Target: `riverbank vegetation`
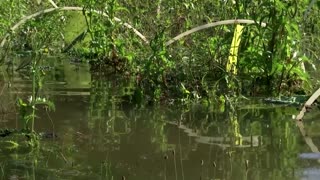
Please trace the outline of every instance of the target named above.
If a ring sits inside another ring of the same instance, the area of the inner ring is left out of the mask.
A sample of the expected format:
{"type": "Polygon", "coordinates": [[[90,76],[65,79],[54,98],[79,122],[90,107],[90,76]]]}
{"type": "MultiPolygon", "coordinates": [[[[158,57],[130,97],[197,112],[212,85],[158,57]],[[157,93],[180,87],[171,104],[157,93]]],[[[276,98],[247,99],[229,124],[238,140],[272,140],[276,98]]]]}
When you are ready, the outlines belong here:
{"type": "Polygon", "coordinates": [[[306,113],[313,109],[320,92],[317,74],[319,51],[319,4],[315,0],[287,1],[276,0],[251,2],[243,0],[237,1],[184,0],[178,1],[92,0],[0,0],[0,179],[43,179],[55,177],[59,179],[142,179],[146,177],[157,179],[183,179],[187,177],[193,179],[266,179],[297,178],[299,169],[306,178],[305,167],[311,169],[313,162],[301,162],[300,158],[319,158],[305,152],[311,151],[317,154],[318,149],[311,139],[318,136],[318,112],[306,113]],[[306,145],[301,143],[304,138],[306,145]]]}
{"type": "Polygon", "coordinates": [[[129,85],[122,89],[117,89],[117,94],[122,102],[135,105],[148,104],[187,104],[193,102],[200,102],[206,105],[222,104],[230,100],[235,100],[240,97],[292,95],[297,94],[310,94],[317,82],[311,79],[319,54],[317,50],[319,42],[318,35],[320,26],[316,19],[318,15],[318,4],[307,1],[262,1],[258,2],[236,1],[204,1],[200,3],[192,1],[149,2],[113,0],[101,1],[62,0],[58,1],[35,1],[5,0],[0,2],[1,8],[0,14],[1,66],[8,69],[8,74],[17,71],[26,75],[33,83],[32,93],[28,99],[19,99],[17,104],[26,123],[26,127],[33,128],[35,106],[44,105],[54,110],[53,102],[39,95],[47,71],[51,71],[56,63],[47,57],[61,56],[74,62],[87,63],[90,67],[92,88],[103,88],[103,81],[113,76],[129,85]],[[19,62],[14,60],[13,56],[26,57],[30,60],[19,62]]]}

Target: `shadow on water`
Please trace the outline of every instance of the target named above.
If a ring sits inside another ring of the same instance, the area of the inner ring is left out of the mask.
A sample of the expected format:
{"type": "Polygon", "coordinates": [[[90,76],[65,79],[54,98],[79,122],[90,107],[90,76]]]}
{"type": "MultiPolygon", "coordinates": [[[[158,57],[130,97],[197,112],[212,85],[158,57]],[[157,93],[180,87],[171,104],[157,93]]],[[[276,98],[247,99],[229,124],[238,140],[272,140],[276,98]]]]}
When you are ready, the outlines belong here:
{"type": "MultiPolygon", "coordinates": [[[[139,180],[143,179],[166,180],[178,180],[244,179],[312,179],[319,176],[319,155],[311,153],[292,119],[292,115],[297,114],[297,110],[293,107],[265,105],[259,107],[253,100],[251,105],[239,105],[221,110],[216,107],[194,104],[187,107],[169,106],[152,107],[144,106],[138,106],[131,101],[134,93],[134,80],[126,79],[115,76],[110,77],[106,76],[90,75],[88,66],[71,64],[64,60],[48,73],[41,95],[53,100],[56,106],[56,112],[49,112],[40,108],[37,114],[36,125],[36,130],[40,132],[55,132],[57,138],[42,138],[40,148],[25,152],[0,150],[0,179],[122,179],[139,180]]],[[[15,101],[17,97],[29,98],[31,86],[30,82],[15,72],[10,84],[5,80],[0,81],[0,128],[14,128],[19,126],[15,101]]],[[[315,112],[310,114],[305,122],[305,126],[316,144],[320,143],[317,131],[319,114],[315,112]]]]}

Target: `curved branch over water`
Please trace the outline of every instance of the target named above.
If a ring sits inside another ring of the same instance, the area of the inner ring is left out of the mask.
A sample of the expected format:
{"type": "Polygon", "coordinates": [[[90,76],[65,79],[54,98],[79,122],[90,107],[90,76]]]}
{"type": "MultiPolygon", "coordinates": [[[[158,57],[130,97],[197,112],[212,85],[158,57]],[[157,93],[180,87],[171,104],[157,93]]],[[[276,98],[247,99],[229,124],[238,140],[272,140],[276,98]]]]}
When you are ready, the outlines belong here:
{"type": "Polygon", "coordinates": [[[301,110],[297,116],[296,119],[298,121],[302,121],[302,117],[303,119],[305,112],[308,110],[306,109],[311,107],[311,106],[320,95],[320,87],[319,89],[312,94],[312,95],[306,102],[303,106],[301,110]]]}
{"type": "MultiPolygon", "coordinates": [[[[166,41],[166,46],[168,46],[174,42],[188,35],[201,30],[216,26],[222,25],[235,24],[239,23],[246,24],[252,24],[256,23],[256,22],[252,20],[242,19],[236,19],[232,20],[226,20],[210,23],[193,28],[185,32],[184,32],[173,38],[167,42],[166,41]]],[[[267,26],[265,25],[267,24],[262,22],[260,25],[263,27],[267,26]]]]}
{"type": "MultiPolygon", "coordinates": [[[[16,24],[11,28],[11,31],[15,31],[18,27],[26,22],[31,19],[41,15],[55,11],[81,11],[84,9],[81,7],[61,7],[57,8],[51,8],[39,11],[35,13],[28,16],[24,17],[16,24]]],[[[136,29],[129,24],[124,22],[123,24],[122,20],[116,17],[114,17],[114,20],[121,23],[126,27],[133,30],[135,34],[139,36],[145,43],[148,43],[148,41],[145,36],[144,36],[136,29]]],[[[0,45],[0,48],[4,47],[5,44],[7,39],[10,35],[10,33],[7,33],[4,37],[0,45]]],[[[92,11],[98,14],[102,14],[102,15],[107,17],[109,16],[105,13],[104,13],[100,11],[94,10],[92,11]]]]}

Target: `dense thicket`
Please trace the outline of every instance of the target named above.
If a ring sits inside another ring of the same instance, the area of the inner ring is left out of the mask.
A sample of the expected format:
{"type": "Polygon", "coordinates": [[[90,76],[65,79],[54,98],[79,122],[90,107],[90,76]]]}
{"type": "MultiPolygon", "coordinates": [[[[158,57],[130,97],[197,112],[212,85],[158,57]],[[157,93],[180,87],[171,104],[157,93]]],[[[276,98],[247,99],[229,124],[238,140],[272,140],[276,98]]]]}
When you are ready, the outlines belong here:
{"type": "Polygon", "coordinates": [[[90,62],[93,75],[104,70],[108,72],[103,74],[117,73],[135,80],[136,91],[147,96],[147,100],[154,101],[167,100],[171,98],[183,99],[212,98],[219,94],[236,95],[267,95],[301,93],[309,92],[316,82],[309,80],[319,55],[318,47],[319,41],[319,23],[316,19],[319,13],[319,5],[313,1],[282,1],[278,0],[270,1],[219,1],[213,2],[208,0],[200,1],[163,1],[109,0],[105,1],[83,0],[30,1],[24,0],[1,0],[0,5],[0,40],[4,39],[9,32],[7,41],[2,48],[1,55],[1,63],[8,61],[8,55],[23,51],[35,51],[54,55],[62,52],[90,62]],[[235,25],[224,25],[211,28],[191,34],[168,46],[166,44],[170,39],[190,29],[204,24],[229,19],[252,19],[256,23],[244,27],[238,54],[237,69],[237,74],[227,71],[226,66],[230,52],[231,42],[234,36],[235,25]],[[38,16],[26,22],[14,31],[10,30],[13,26],[26,16],[48,8],[53,8],[54,4],[60,7],[79,7],[84,9],[78,12],[62,11],[58,10],[38,16]],[[138,30],[148,40],[147,44],[130,29],[123,25],[124,21],[138,30]],[[266,23],[267,27],[262,27],[261,23],[266,23]],[[78,25],[70,27],[72,23],[78,25]],[[73,34],[69,31],[78,32],[73,34]]]}

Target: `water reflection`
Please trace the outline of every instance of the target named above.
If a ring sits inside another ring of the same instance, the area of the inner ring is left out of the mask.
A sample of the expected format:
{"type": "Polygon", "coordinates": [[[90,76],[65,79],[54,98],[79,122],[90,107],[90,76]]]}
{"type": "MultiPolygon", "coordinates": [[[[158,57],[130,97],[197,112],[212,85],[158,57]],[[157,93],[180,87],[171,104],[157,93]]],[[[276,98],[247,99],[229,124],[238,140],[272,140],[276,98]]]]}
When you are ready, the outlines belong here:
{"type": "MultiPolygon", "coordinates": [[[[40,132],[55,132],[59,138],[53,139],[42,139],[40,148],[27,153],[0,151],[0,178],[5,179],[121,179],[139,180],[143,179],[166,180],[189,180],[199,179],[203,180],[222,179],[311,179],[317,176],[318,162],[308,159],[301,159],[301,154],[310,152],[294,123],[291,116],[297,112],[294,108],[277,106],[277,107],[266,106],[261,108],[239,106],[219,108],[197,104],[186,107],[170,106],[151,107],[134,104],[132,99],[135,92],[134,85],[134,80],[113,76],[90,75],[87,66],[75,68],[75,65],[61,64],[49,75],[41,95],[47,96],[55,102],[57,108],[55,112],[47,112],[43,109],[39,109],[36,121],[36,129],[40,132]]],[[[16,127],[16,113],[3,113],[15,108],[14,103],[17,95],[27,98],[30,92],[30,83],[18,77],[14,77],[11,88],[4,86],[5,82],[1,81],[1,111],[0,127],[16,127]]]]}

